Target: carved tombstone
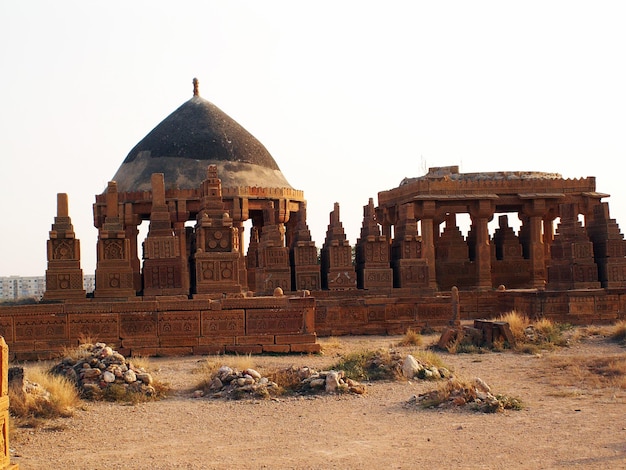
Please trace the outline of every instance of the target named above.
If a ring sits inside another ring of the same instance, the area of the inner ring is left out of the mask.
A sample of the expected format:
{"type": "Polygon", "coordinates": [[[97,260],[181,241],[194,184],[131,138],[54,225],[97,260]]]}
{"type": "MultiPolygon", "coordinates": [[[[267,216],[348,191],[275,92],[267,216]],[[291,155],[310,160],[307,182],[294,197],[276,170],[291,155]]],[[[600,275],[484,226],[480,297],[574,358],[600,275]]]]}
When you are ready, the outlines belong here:
{"type": "Polygon", "coordinates": [[[9,399],[8,392],[9,350],[4,338],[0,335],[0,426],[0,470],[16,470],[20,467],[16,464],[11,464],[10,459],[9,434],[9,399]]]}
{"type": "Polygon", "coordinates": [[[604,202],[593,207],[593,216],[587,228],[587,232],[593,244],[595,261],[598,266],[599,277],[602,287],[607,288],[622,288],[626,287],[626,242],[615,219],[611,219],[609,213],[609,207],[607,202],[604,202]]]}
{"type": "Polygon", "coordinates": [[[577,218],[578,214],[575,204],[560,204],[559,211],[561,220],[558,226],[556,235],[551,248],[551,259],[548,268],[548,277],[547,288],[553,290],[588,289],[600,288],[600,282],[598,282],[598,270],[594,260],[593,245],[589,239],[585,229],[577,218]]]}
{"type": "Polygon", "coordinates": [[[186,263],[180,249],[180,242],[178,237],[174,234],[168,208],[166,204],[164,177],[163,173],[156,173],[151,176],[152,192],[152,204],[149,231],[143,245],[143,296],[164,295],[187,295],[188,291],[184,288],[183,277],[183,263],[186,263]]]}
{"type": "Polygon", "coordinates": [[[393,288],[393,272],[390,266],[389,253],[390,249],[389,245],[389,241],[385,235],[381,235],[379,226],[376,220],[373,199],[370,198],[368,204],[364,208],[364,214],[360,237],[357,241],[356,246],[356,261],[357,287],[360,289],[393,288]]]}
{"type": "Polygon", "coordinates": [[[515,234],[513,228],[509,226],[507,215],[501,215],[498,220],[499,225],[494,234],[491,246],[492,252],[492,281],[494,286],[504,285],[508,288],[517,288],[530,287],[530,268],[529,261],[524,259],[522,245],[519,238],[515,234]]]}
{"type": "Polygon", "coordinates": [[[99,229],[97,245],[97,261],[94,296],[106,298],[126,298],[135,296],[136,292],[134,286],[134,274],[131,262],[131,244],[126,235],[123,219],[119,214],[117,184],[112,180],[108,185],[106,195],[106,216],[103,224],[99,229]]]}
{"type": "Polygon", "coordinates": [[[233,295],[242,293],[242,287],[239,277],[239,263],[240,259],[238,230],[233,227],[233,221],[229,213],[225,211],[222,196],[221,180],[217,177],[217,165],[209,165],[207,175],[207,179],[202,182],[202,207],[197,216],[195,250],[193,257],[195,276],[194,294],[204,294],[217,298],[227,294],[233,295]]]}
{"type": "Polygon", "coordinates": [[[46,289],[43,299],[48,300],[55,300],[85,298],[86,293],[83,287],[83,272],[80,266],[80,241],[76,239],[68,208],[68,195],[60,192],[57,196],[57,215],[52,226],[47,244],[48,266],[46,272],[46,289]]]}
{"type": "Polygon", "coordinates": [[[467,243],[457,225],[455,213],[447,213],[445,220],[445,227],[441,235],[435,242],[436,264],[436,269],[438,284],[440,289],[448,289],[455,285],[461,288],[467,288],[475,285],[476,277],[476,269],[469,260],[469,248],[467,243]]]}
{"type": "Polygon", "coordinates": [[[391,248],[391,264],[393,271],[394,288],[405,288],[409,287],[418,288],[428,288],[429,277],[428,272],[428,263],[426,259],[422,258],[421,243],[421,238],[418,234],[418,229],[417,222],[414,215],[414,208],[412,204],[401,205],[399,211],[399,220],[395,227],[394,237],[391,248]]]}
{"type": "Polygon", "coordinates": [[[330,223],[328,227],[324,244],[321,251],[321,272],[322,288],[332,290],[340,290],[356,288],[356,273],[352,261],[352,248],[346,237],[340,218],[340,212],[339,203],[334,203],[334,209],[330,214],[330,223]]]}
{"type": "Polygon", "coordinates": [[[320,266],[317,259],[317,248],[311,239],[311,235],[308,227],[306,223],[306,207],[303,203],[298,215],[298,223],[290,251],[290,260],[292,272],[292,285],[294,290],[321,290],[320,266]]]}
{"type": "Polygon", "coordinates": [[[280,287],[285,292],[291,290],[290,286],[291,282],[291,271],[289,263],[289,248],[285,247],[284,235],[285,229],[283,224],[277,224],[274,206],[272,201],[267,201],[263,212],[264,216],[264,221],[257,249],[258,261],[258,266],[255,272],[255,282],[256,292],[264,294],[272,294],[276,288],[280,287]]]}

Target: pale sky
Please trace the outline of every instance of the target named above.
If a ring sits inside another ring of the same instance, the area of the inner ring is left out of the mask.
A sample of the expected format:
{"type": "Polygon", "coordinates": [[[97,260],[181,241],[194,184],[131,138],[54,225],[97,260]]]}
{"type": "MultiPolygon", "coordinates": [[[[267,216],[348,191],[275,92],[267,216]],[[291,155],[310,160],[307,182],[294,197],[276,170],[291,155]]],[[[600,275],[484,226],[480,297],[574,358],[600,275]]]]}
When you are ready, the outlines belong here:
{"type": "Polygon", "coordinates": [[[0,275],[43,275],[46,268],[46,241],[56,213],[56,193],[69,193],[70,214],[82,250],[82,268],[86,274],[95,272],[97,232],[93,225],[92,208],[95,194],[102,192],[132,147],[168,115],[192,96],[192,77],[200,79],[200,94],[236,120],[266,146],[293,187],[303,190],[308,203],[308,223],[316,244],[321,248],[334,202],[340,202],[342,221],[350,243],[355,243],[360,231],[364,205],[380,191],[396,187],[403,178],[423,175],[427,167],[459,165],[462,172],[495,171],[553,171],[570,178],[596,176],[598,191],[609,193],[610,215],[626,228],[626,163],[626,2],[588,1],[386,1],[249,1],[55,1],[1,0],[0,5],[0,199],[0,275]]]}

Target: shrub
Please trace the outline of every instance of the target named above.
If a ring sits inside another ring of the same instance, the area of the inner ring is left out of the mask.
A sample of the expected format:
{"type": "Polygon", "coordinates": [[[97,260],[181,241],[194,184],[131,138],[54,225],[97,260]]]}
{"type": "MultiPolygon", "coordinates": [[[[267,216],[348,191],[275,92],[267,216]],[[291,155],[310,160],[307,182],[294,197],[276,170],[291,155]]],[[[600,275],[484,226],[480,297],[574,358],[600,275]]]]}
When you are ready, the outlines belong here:
{"type": "MultiPolygon", "coordinates": [[[[365,350],[348,354],[341,360],[330,368],[334,370],[343,370],[347,378],[358,381],[367,380],[373,381],[380,380],[396,380],[402,378],[402,364],[404,357],[398,353],[393,351],[381,350],[374,351],[370,350],[365,350]]],[[[431,351],[418,350],[412,353],[416,360],[425,365],[448,369],[443,362],[440,357],[431,351]]]]}
{"type": "Polygon", "coordinates": [[[521,314],[515,310],[506,313],[499,316],[496,320],[499,321],[507,322],[514,338],[516,342],[524,342],[526,338],[525,332],[530,323],[528,318],[525,315],[521,314]]]}
{"type": "Polygon", "coordinates": [[[422,346],[423,340],[421,334],[413,329],[409,328],[406,332],[402,339],[398,342],[398,346],[422,346]]]}
{"type": "Polygon", "coordinates": [[[613,329],[610,334],[610,338],[615,341],[622,342],[626,342],[626,320],[621,320],[614,325],[613,329]]]}
{"type": "Polygon", "coordinates": [[[14,418],[15,424],[19,427],[37,427],[42,425],[47,421],[55,418],[72,416],[74,411],[82,405],[79,394],[73,382],[66,378],[46,372],[38,368],[25,371],[26,391],[18,390],[14,387],[9,387],[10,413],[14,418]]]}

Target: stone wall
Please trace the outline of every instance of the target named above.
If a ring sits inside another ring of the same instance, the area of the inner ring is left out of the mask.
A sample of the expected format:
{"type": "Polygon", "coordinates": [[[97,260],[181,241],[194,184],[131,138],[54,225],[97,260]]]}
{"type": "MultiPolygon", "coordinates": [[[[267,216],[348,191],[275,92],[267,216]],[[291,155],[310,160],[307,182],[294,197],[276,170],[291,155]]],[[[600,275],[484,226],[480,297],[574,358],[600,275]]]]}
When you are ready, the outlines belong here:
{"type": "MultiPolygon", "coordinates": [[[[429,328],[437,328],[448,325],[452,314],[450,293],[442,293],[432,296],[412,295],[399,289],[394,289],[393,294],[384,294],[355,297],[354,291],[324,296],[325,292],[316,292],[315,325],[316,333],[320,336],[358,334],[403,334],[409,328],[419,331],[429,328]]],[[[557,322],[577,325],[609,323],[626,318],[626,290],[615,290],[596,289],[561,292],[525,290],[491,291],[460,291],[460,320],[470,320],[492,318],[514,309],[533,318],[547,318],[557,322]]]]}
{"type": "MultiPolygon", "coordinates": [[[[49,358],[65,348],[75,346],[86,337],[115,345],[124,355],[178,355],[232,353],[316,353],[321,349],[316,336],[403,334],[410,328],[419,331],[448,325],[452,314],[450,292],[424,296],[411,289],[394,289],[365,295],[356,289],[343,291],[316,291],[314,297],[260,297],[228,298],[215,301],[194,299],[158,300],[141,300],[121,302],[92,301],[0,307],[0,331],[11,348],[12,357],[21,360],[49,358]]],[[[626,318],[626,289],[587,289],[567,291],[513,290],[491,291],[460,291],[460,320],[491,318],[514,309],[532,318],[544,317],[560,323],[577,324],[608,324],[626,318]]]]}
{"type": "Polygon", "coordinates": [[[21,360],[34,360],[48,358],[58,354],[65,347],[73,347],[86,338],[114,345],[123,355],[142,355],[146,356],[233,353],[281,353],[320,352],[313,326],[315,301],[312,297],[285,297],[224,298],[218,301],[200,300],[156,300],[117,302],[88,301],[83,302],[0,307],[0,331],[11,348],[12,357],[21,360]]]}

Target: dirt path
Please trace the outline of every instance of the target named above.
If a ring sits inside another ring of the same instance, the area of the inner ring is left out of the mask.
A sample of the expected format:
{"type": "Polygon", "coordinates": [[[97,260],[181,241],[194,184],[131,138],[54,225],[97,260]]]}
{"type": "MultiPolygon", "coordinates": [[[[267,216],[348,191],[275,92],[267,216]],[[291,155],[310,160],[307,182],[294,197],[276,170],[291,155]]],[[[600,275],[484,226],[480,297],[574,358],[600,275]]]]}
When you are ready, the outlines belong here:
{"type": "MultiPolygon", "coordinates": [[[[473,469],[548,468],[626,468],[626,390],[618,388],[586,388],[584,383],[569,385],[558,367],[558,358],[616,355],[626,362],[626,350],[601,338],[594,337],[570,347],[536,356],[507,353],[441,355],[458,376],[483,378],[495,392],[519,397],[525,404],[524,410],[492,414],[484,414],[463,410],[424,410],[406,405],[412,396],[435,388],[434,383],[421,381],[375,383],[368,386],[366,394],[259,400],[225,401],[191,398],[190,389],[199,379],[197,372],[199,357],[159,358],[151,360],[156,377],[171,384],[174,393],[166,400],[136,405],[93,403],[72,417],[57,421],[62,430],[16,430],[12,442],[13,460],[22,470],[60,468],[71,469],[209,469],[242,468],[302,469],[339,468],[360,469],[469,468],[473,469]]],[[[259,370],[294,364],[322,368],[336,362],[336,356],[350,350],[386,347],[400,339],[392,337],[349,337],[328,340],[325,356],[273,356],[253,358],[259,370]]]]}

